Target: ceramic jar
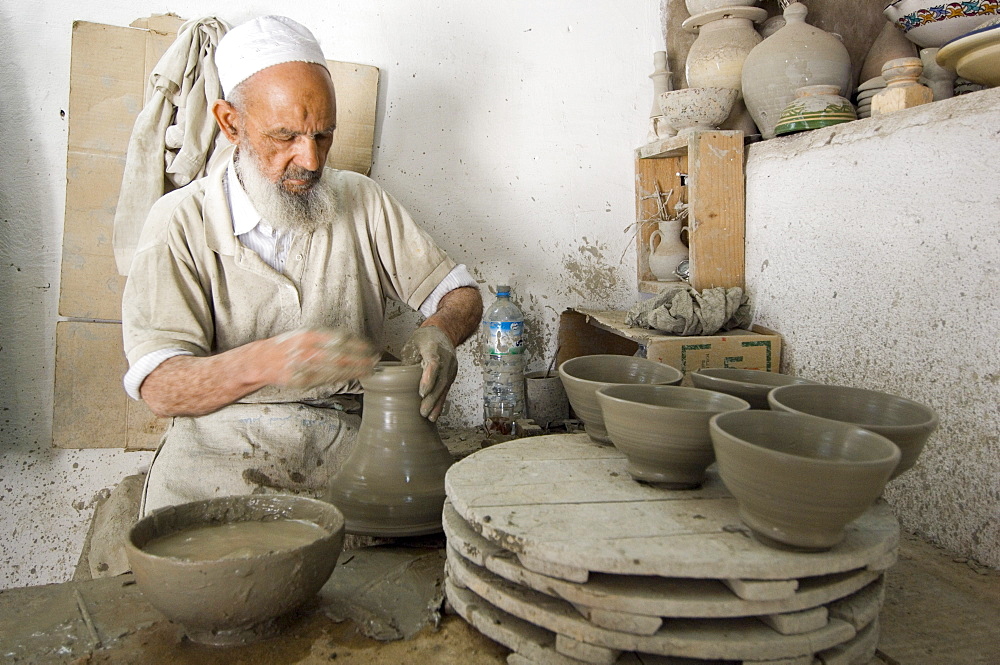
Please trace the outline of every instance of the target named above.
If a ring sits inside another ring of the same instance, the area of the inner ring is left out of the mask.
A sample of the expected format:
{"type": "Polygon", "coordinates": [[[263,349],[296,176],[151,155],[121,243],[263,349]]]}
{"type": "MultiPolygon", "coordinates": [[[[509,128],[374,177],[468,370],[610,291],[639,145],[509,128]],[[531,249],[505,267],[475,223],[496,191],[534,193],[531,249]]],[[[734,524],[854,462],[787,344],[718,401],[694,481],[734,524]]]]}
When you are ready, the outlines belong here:
{"type": "Polygon", "coordinates": [[[650,270],[658,281],[681,281],[675,273],[680,263],[688,258],[688,249],[681,240],[681,229],[684,222],[680,219],[659,222],[657,230],[653,231],[649,239],[649,246],[648,262],[650,270]]]}
{"type": "MultiPolygon", "coordinates": [[[[681,25],[684,29],[698,34],[688,53],[685,71],[689,87],[726,87],[741,91],[743,65],[749,53],[763,40],[753,25],[767,18],[766,10],[755,7],[727,7],[692,16],[681,25]]],[[[745,134],[756,134],[756,128],[739,95],[728,120],[721,125],[725,128],[741,129],[745,134]]]]}
{"type": "Polygon", "coordinates": [[[685,0],[685,4],[688,11],[691,16],[710,11],[723,8],[740,7],[752,6],[757,4],[757,0],[685,0]]]}
{"type": "Polygon", "coordinates": [[[903,31],[908,39],[923,48],[938,47],[981,26],[1000,12],[1000,5],[994,0],[967,0],[957,1],[937,0],[896,0],[886,5],[883,14],[903,31]]]}
{"type": "Polygon", "coordinates": [[[676,135],[676,130],[667,123],[662,114],[659,104],[660,94],[673,90],[672,79],[672,74],[669,70],[666,51],[656,51],[654,55],[654,70],[649,76],[653,83],[653,101],[650,116],[649,131],[647,140],[652,141],[676,135]]]}
{"type": "Polygon", "coordinates": [[[837,37],[806,23],[807,8],[801,3],[792,3],[783,11],[787,24],[755,47],[745,60],[742,73],[742,86],[745,103],[764,138],[773,138],[775,126],[783,109],[793,100],[797,89],[809,85],[837,85],[842,96],[849,95],[852,76],[850,54],[837,37]]]}
{"type": "Polygon", "coordinates": [[[956,73],[938,64],[936,59],[940,48],[925,48],[920,51],[919,55],[924,69],[918,82],[932,89],[933,100],[937,101],[950,98],[954,96],[956,73]]]}
{"type": "Polygon", "coordinates": [[[347,533],[353,534],[390,537],[424,535],[442,531],[441,514],[445,497],[444,477],[453,460],[438,434],[435,425],[420,415],[418,387],[422,371],[421,366],[386,362],[378,365],[372,375],[360,381],[364,391],[364,409],[356,446],[332,480],[326,499],[338,507],[345,516],[347,533]]]}
{"type": "Polygon", "coordinates": [[[854,108],[850,101],[840,95],[836,85],[811,85],[796,90],[796,97],[783,111],[775,130],[777,135],[781,135],[824,127],[856,120],[857,116],[854,108]]]}
{"type": "Polygon", "coordinates": [[[876,77],[880,76],[883,64],[890,60],[905,57],[917,57],[917,48],[892,21],[886,21],[881,32],[872,44],[868,51],[860,72],[859,81],[864,82],[876,77]]]}

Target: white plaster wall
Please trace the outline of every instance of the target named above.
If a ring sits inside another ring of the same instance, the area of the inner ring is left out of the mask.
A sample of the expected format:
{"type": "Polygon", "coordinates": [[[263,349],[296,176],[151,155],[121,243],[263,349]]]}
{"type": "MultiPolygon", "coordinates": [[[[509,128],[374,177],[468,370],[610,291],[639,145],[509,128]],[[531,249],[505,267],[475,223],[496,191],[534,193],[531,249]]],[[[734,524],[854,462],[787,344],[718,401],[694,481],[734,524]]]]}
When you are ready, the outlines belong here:
{"type": "Polygon", "coordinates": [[[785,342],[784,371],[825,382],[886,391],[928,404],[938,411],[942,423],[914,468],[890,484],[886,494],[906,530],[993,567],[1000,567],[1000,200],[997,177],[1000,148],[1000,89],[993,89],[877,118],[759,143],[749,149],[747,163],[747,279],[759,322],[782,332],[785,342]]]}
{"type": "MultiPolygon", "coordinates": [[[[486,2],[303,0],[295,3],[104,0],[89,2],[11,0],[0,7],[0,147],[0,503],[0,588],[63,581],[72,574],[97,494],[150,463],[149,453],[55,450],[50,447],[53,358],[63,209],[71,26],[73,19],[123,25],[143,16],[171,11],[188,18],[212,13],[234,24],[260,14],[285,12],[313,28],[329,58],[377,65],[382,71],[374,177],[394,193],[457,260],[467,263],[484,286],[510,281],[529,319],[533,368],[542,366],[553,352],[556,315],[568,306],[623,307],[635,300],[634,257],[625,228],[634,218],[632,149],[643,142],[650,101],[651,52],[662,48],[658,0],[582,4],[570,0],[486,2]]],[[[478,421],[481,384],[472,351],[463,350],[451,417],[456,424],[478,421]]],[[[417,320],[411,314],[394,314],[392,329],[398,345],[417,320]]]]}

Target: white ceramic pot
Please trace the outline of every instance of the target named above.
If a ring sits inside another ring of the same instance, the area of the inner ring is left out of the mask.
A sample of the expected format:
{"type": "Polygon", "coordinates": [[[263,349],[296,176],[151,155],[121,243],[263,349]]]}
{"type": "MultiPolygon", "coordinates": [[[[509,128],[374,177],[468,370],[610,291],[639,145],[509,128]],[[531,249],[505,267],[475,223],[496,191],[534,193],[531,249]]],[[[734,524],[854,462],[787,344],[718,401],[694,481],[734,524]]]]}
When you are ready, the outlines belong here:
{"type": "Polygon", "coordinates": [[[774,138],[774,128],[782,111],[794,98],[796,89],[810,85],[836,85],[843,97],[850,95],[851,63],[849,53],[840,40],[831,34],[806,23],[807,8],[801,3],[792,3],[784,11],[786,25],[756,46],[745,59],[742,74],[742,89],[746,105],[764,139],[774,138]]]}
{"type": "Polygon", "coordinates": [[[905,33],[906,37],[922,48],[941,47],[946,43],[977,28],[1000,12],[1000,5],[994,0],[962,0],[961,2],[936,0],[897,0],[888,4],[883,12],[886,17],[894,22],[905,33]]]}
{"type": "Polygon", "coordinates": [[[752,6],[757,4],[757,0],[686,0],[685,3],[689,13],[692,16],[717,9],[729,7],[745,7],[752,6]]]}
{"type": "Polygon", "coordinates": [[[781,135],[821,128],[856,120],[857,116],[855,109],[849,100],[840,95],[837,86],[829,85],[813,85],[797,89],[795,98],[783,111],[775,130],[776,134],[781,135]]]}
{"type": "Polygon", "coordinates": [[[754,28],[754,22],[760,22],[767,17],[767,11],[759,7],[725,9],[694,16],[684,22],[682,26],[685,30],[699,34],[688,52],[685,73],[689,87],[726,87],[741,90],[743,64],[749,54],[763,39],[754,28]]]}
{"type": "Polygon", "coordinates": [[[686,135],[698,130],[706,130],[718,128],[730,115],[738,93],[733,88],[715,87],[704,87],[700,88],[687,88],[663,93],[660,97],[661,111],[667,123],[677,130],[679,136],[686,135]]]}
{"type": "Polygon", "coordinates": [[[686,77],[689,87],[729,87],[738,91],[737,100],[729,117],[721,126],[728,129],[739,129],[749,136],[758,132],[742,99],[742,70],[744,61],[755,46],[763,40],[754,27],[754,23],[765,20],[768,14],[764,9],[753,7],[728,7],[692,16],[683,23],[681,27],[690,32],[696,32],[698,36],[690,48],[686,62],[686,77]]]}
{"type": "Polygon", "coordinates": [[[950,98],[954,96],[954,89],[956,73],[940,65],[936,60],[937,55],[940,49],[936,48],[929,48],[920,50],[920,58],[923,66],[923,70],[919,82],[932,90],[934,101],[950,98]]]}

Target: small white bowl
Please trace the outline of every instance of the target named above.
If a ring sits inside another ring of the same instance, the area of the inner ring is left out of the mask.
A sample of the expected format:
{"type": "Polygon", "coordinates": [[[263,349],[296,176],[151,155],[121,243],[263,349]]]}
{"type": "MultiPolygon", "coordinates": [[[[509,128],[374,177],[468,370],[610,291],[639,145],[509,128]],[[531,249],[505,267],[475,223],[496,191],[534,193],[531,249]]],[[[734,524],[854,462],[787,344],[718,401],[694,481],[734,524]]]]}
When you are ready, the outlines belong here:
{"type": "Polygon", "coordinates": [[[715,129],[728,118],[739,93],[737,89],[718,87],[697,87],[682,89],[661,93],[658,100],[661,111],[668,124],[677,129],[680,136],[702,129],[715,129]]]}

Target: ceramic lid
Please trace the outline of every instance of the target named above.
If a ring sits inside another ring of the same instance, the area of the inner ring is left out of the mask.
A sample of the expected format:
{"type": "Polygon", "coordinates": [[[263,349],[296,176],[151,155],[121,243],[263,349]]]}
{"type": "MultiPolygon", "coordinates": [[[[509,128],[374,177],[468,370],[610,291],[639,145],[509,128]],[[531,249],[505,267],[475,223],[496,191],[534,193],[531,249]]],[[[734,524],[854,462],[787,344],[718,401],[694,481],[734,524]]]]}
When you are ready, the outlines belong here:
{"type": "Polygon", "coordinates": [[[696,33],[704,24],[727,18],[735,18],[748,19],[758,23],[768,18],[767,10],[758,7],[734,6],[712,10],[691,16],[682,23],[682,28],[689,32],[696,33]]]}

